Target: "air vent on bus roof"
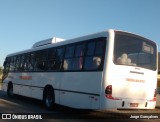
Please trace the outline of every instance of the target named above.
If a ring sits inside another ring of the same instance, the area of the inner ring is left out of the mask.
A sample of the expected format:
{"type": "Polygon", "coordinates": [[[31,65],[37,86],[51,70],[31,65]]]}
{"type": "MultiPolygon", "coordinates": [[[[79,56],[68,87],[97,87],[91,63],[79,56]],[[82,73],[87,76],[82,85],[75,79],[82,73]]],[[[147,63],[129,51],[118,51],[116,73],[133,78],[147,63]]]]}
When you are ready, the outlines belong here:
{"type": "Polygon", "coordinates": [[[59,42],[64,41],[65,40],[60,38],[54,37],[52,38],[51,38],[37,42],[31,47],[34,48],[45,46],[48,45],[59,42]]]}

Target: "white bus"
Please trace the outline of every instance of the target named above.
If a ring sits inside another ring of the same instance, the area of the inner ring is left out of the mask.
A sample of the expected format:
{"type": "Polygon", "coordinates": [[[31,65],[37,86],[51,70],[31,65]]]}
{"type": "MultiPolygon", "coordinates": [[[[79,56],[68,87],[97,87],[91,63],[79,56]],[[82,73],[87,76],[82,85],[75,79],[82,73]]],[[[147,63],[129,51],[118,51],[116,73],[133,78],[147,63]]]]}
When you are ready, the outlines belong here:
{"type": "Polygon", "coordinates": [[[31,49],[8,55],[5,60],[4,65],[3,85],[3,89],[10,97],[16,94],[33,98],[38,99],[43,101],[47,109],[51,109],[55,108],[57,104],[74,108],[85,109],[103,110],[110,109],[154,109],[156,104],[156,99],[157,69],[157,46],[155,42],[138,35],[126,32],[114,30],[109,30],[89,35],[56,43],[48,43],[53,41],[51,39],[34,44],[34,45],[31,49]]]}

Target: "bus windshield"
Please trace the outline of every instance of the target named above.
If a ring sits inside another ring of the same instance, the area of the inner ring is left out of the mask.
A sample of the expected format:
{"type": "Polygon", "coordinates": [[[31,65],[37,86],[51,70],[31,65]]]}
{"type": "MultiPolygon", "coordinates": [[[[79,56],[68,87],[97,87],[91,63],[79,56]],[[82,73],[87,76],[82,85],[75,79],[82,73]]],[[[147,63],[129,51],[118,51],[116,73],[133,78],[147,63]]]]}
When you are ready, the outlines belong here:
{"type": "Polygon", "coordinates": [[[144,38],[130,34],[124,33],[116,32],[115,36],[114,53],[114,62],[116,65],[120,65],[133,66],[140,67],[152,70],[156,70],[156,44],[144,38]]]}

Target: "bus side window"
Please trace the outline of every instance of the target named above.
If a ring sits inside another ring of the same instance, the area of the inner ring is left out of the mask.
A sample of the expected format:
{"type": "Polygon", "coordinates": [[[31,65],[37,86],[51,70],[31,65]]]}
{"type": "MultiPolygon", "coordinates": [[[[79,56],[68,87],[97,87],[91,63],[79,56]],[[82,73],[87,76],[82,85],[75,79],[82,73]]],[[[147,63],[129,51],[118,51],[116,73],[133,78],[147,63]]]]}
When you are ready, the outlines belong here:
{"type": "Polygon", "coordinates": [[[3,73],[6,74],[9,72],[10,62],[10,58],[6,58],[6,59],[3,65],[4,66],[4,70],[3,73]]]}
{"type": "Polygon", "coordinates": [[[86,56],[85,59],[84,66],[84,70],[93,70],[94,69],[93,64],[93,60],[95,48],[95,41],[94,40],[90,42],[89,42],[87,46],[86,56]]]}
{"type": "Polygon", "coordinates": [[[65,52],[65,58],[63,64],[63,70],[73,70],[73,62],[74,58],[73,60],[74,55],[74,51],[75,49],[74,45],[72,46],[67,46],[65,52]]]}
{"type": "Polygon", "coordinates": [[[64,60],[63,66],[63,70],[73,71],[77,71],[82,70],[83,60],[84,53],[85,49],[85,43],[83,42],[84,43],[80,43],[70,46],[66,47],[65,59],[64,60]]]}
{"type": "Polygon", "coordinates": [[[96,39],[90,42],[88,42],[86,54],[85,59],[84,66],[84,70],[101,70],[103,63],[103,59],[104,57],[106,44],[105,43],[106,39],[102,38],[97,38],[99,39],[96,39]]]}
{"type": "Polygon", "coordinates": [[[55,59],[56,57],[56,49],[55,48],[51,48],[50,50],[49,48],[48,55],[48,59],[51,60],[55,59]]]}
{"type": "Polygon", "coordinates": [[[25,56],[25,60],[23,66],[24,64],[24,71],[29,71],[30,61],[30,53],[27,53],[25,56]]]}
{"type": "Polygon", "coordinates": [[[14,71],[17,72],[15,71],[19,71],[20,63],[21,56],[19,54],[17,57],[16,55],[15,66],[14,71]]]}
{"type": "Polygon", "coordinates": [[[35,71],[44,71],[46,69],[47,59],[47,50],[44,50],[36,52],[36,62],[35,71]]]}
{"type": "Polygon", "coordinates": [[[15,67],[16,63],[16,56],[13,56],[12,59],[10,69],[11,72],[14,72],[14,70],[16,66],[15,67]]]}
{"type": "Polygon", "coordinates": [[[76,45],[75,54],[74,58],[75,56],[74,61],[73,63],[75,65],[73,66],[75,71],[76,70],[82,70],[83,64],[84,55],[85,47],[85,43],[81,43],[83,44],[78,44],[77,47],[76,45]]]}
{"type": "Polygon", "coordinates": [[[4,67],[2,81],[8,76],[8,75],[10,64],[10,59],[11,58],[7,57],[3,65],[4,67]]]}
{"type": "Polygon", "coordinates": [[[62,47],[58,48],[57,49],[55,48],[49,49],[48,57],[49,63],[48,61],[48,66],[46,63],[47,67],[47,70],[52,71],[59,71],[61,68],[63,63],[64,51],[64,47],[62,47]]]}
{"type": "Polygon", "coordinates": [[[55,67],[55,70],[60,70],[62,67],[64,55],[65,48],[63,47],[59,47],[61,48],[57,48],[56,53],[55,67]]]}
{"type": "Polygon", "coordinates": [[[6,59],[3,64],[4,68],[6,66],[7,60],[8,59],[6,59]]]}
{"type": "Polygon", "coordinates": [[[96,69],[100,66],[101,62],[101,57],[93,57],[93,69],[96,69]]]}
{"type": "Polygon", "coordinates": [[[36,64],[35,59],[35,53],[33,51],[31,54],[30,52],[28,59],[29,57],[28,69],[29,71],[33,71],[34,70],[35,62],[36,64]]]}
{"type": "Polygon", "coordinates": [[[93,56],[94,55],[95,45],[95,41],[93,42],[89,42],[87,46],[87,56],[93,56]]]}
{"type": "Polygon", "coordinates": [[[10,67],[9,71],[13,71],[14,69],[14,59],[15,58],[11,57],[10,67]]]}
{"type": "Polygon", "coordinates": [[[17,71],[24,71],[25,57],[26,59],[25,54],[22,54],[21,56],[21,60],[18,62],[20,63],[19,66],[19,70],[17,71]]]}

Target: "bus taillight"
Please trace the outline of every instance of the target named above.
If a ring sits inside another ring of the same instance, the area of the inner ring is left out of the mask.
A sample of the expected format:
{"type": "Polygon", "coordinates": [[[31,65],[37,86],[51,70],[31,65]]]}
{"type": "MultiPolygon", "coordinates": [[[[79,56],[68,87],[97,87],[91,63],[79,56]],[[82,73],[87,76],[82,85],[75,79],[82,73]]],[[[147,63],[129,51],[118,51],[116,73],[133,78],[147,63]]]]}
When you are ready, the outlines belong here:
{"type": "Polygon", "coordinates": [[[108,85],[105,90],[105,94],[108,95],[112,95],[112,85],[108,85]]]}
{"type": "Polygon", "coordinates": [[[121,100],[112,96],[112,85],[108,85],[105,90],[105,94],[106,98],[114,100],[121,100]]]}
{"type": "Polygon", "coordinates": [[[156,101],[156,90],[155,88],[153,99],[152,101],[156,101]]]}
{"type": "Polygon", "coordinates": [[[156,101],[156,92],[157,92],[155,88],[154,95],[153,101],[156,101]]]}
{"type": "Polygon", "coordinates": [[[156,90],[155,88],[153,99],[151,100],[149,100],[147,101],[154,102],[156,101],[156,90]]]}

